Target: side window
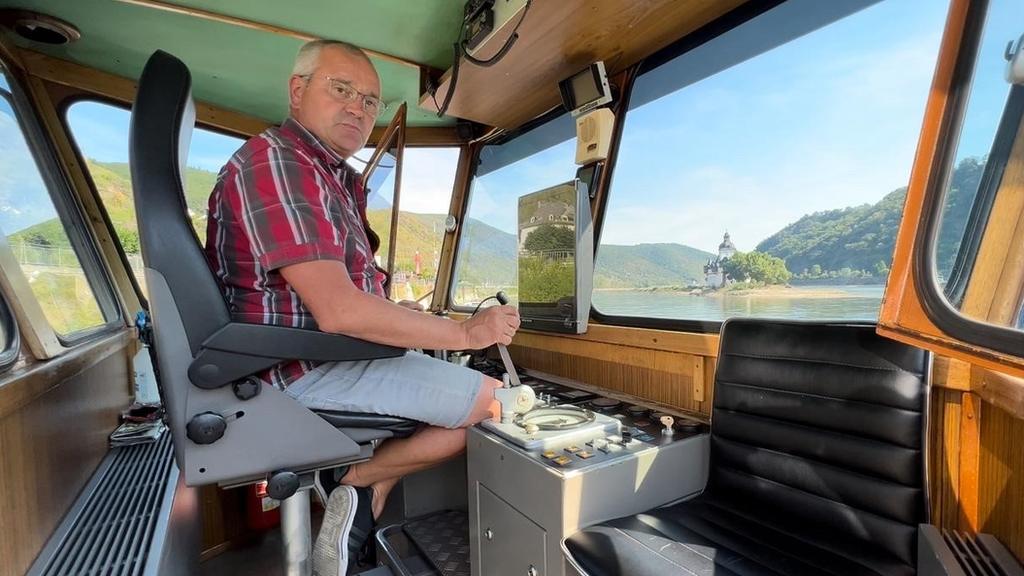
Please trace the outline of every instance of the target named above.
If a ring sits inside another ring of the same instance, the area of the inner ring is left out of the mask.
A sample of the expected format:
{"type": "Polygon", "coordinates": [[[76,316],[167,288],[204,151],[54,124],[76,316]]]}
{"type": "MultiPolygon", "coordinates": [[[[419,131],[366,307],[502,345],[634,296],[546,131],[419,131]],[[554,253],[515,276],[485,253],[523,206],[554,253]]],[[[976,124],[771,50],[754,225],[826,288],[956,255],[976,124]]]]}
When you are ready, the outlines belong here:
{"type": "Polygon", "coordinates": [[[947,6],[942,2],[911,3],[889,0],[881,2],[825,3],[798,1],[785,3],[674,59],[649,64],[634,83],[604,217],[595,269],[593,307],[610,322],[637,323],[652,318],[716,323],[737,315],[809,319],[876,320],[887,277],[947,6]]]}
{"type": "Polygon", "coordinates": [[[575,175],[575,129],[573,119],[567,114],[503,143],[486,146],[481,150],[476,173],[471,185],[468,206],[463,222],[452,285],[451,302],[458,307],[471,307],[502,289],[514,301],[518,302],[517,267],[518,245],[518,197],[573,179],[575,175]]]}
{"type": "Polygon", "coordinates": [[[1007,81],[1005,53],[1008,44],[1018,43],[1024,28],[1017,17],[1024,9],[1022,0],[996,0],[990,2],[972,75],[965,113],[957,136],[955,152],[950,159],[950,174],[944,187],[938,231],[931,248],[936,280],[946,301],[965,316],[993,325],[1022,329],[1022,295],[1024,291],[1024,271],[1021,266],[1023,230],[1018,230],[1024,211],[1023,178],[1021,172],[1024,120],[1024,85],[1014,85],[1007,81]]]}
{"type": "MultiPolygon", "coordinates": [[[[460,152],[456,147],[406,147],[404,151],[394,273],[392,277],[392,299],[397,300],[414,300],[427,301],[434,289],[445,229],[445,222],[451,199],[460,152]]],[[[376,191],[393,191],[393,158],[384,158],[369,185],[367,217],[371,226],[381,237],[382,244],[377,255],[379,264],[383,266],[387,257],[387,235],[383,232],[389,229],[392,207],[389,199],[376,191]]],[[[366,148],[349,162],[359,171],[372,152],[373,148],[366,148]]]]}
{"type": "MultiPolygon", "coordinates": [[[[66,345],[118,320],[119,311],[107,278],[74,202],[64,188],[64,182],[55,176],[56,168],[47,166],[38,150],[33,150],[29,120],[19,116],[16,96],[4,77],[0,92],[0,164],[0,225],[6,244],[2,251],[6,266],[17,266],[26,282],[8,279],[15,286],[27,285],[29,293],[15,294],[18,301],[34,297],[43,316],[40,320],[66,345]]],[[[19,272],[9,269],[4,272],[9,276],[19,272]]]]}
{"type": "MultiPolygon", "coordinates": [[[[130,110],[97,101],[81,101],[73,104],[67,110],[66,121],[125,253],[140,288],[146,292],[128,160],[128,138],[130,110]]],[[[206,227],[207,203],[220,169],[243,143],[241,139],[198,128],[192,136],[185,179],[186,199],[193,226],[201,243],[205,241],[206,227]]]]}

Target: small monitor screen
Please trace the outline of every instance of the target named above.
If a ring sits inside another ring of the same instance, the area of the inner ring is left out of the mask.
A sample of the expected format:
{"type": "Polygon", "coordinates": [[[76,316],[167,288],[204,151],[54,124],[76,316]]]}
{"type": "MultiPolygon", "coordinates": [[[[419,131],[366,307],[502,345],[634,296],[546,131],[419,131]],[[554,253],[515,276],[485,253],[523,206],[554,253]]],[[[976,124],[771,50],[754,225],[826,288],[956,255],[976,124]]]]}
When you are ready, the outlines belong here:
{"type": "Polygon", "coordinates": [[[588,68],[572,77],[570,81],[571,83],[574,102],[573,108],[577,108],[600,98],[602,95],[600,88],[597,84],[592,69],[588,68]]]}
{"type": "Polygon", "coordinates": [[[603,63],[599,61],[579,72],[559,82],[559,87],[564,107],[571,112],[574,117],[610,102],[612,98],[603,63]]]}

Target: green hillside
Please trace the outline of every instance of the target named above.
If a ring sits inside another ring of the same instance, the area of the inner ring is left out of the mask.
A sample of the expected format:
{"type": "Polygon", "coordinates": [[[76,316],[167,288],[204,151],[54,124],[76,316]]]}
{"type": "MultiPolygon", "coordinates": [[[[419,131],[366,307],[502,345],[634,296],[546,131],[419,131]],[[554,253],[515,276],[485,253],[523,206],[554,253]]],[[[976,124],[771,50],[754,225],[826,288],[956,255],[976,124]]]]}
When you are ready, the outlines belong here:
{"type": "MultiPolygon", "coordinates": [[[[903,210],[906,188],[900,188],[888,194],[877,203],[808,214],[758,244],[755,249],[783,259],[791,273],[817,276],[844,271],[865,271],[876,277],[885,276],[879,271],[887,270],[891,262],[896,236],[903,210]]],[[[984,168],[984,159],[969,158],[962,161],[954,171],[950,193],[946,199],[938,250],[938,269],[943,276],[951,268],[984,168]]]]}
{"type": "Polygon", "coordinates": [[[657,286],[673,286],[703,284],[704,280],[703,265],[715,255],[689,246],[671,243],[659,243],[657,244],[641,244],[633,246],[613,245],[601,245],[598,252],[594,282],[595,288],[637,288],[657,286]]]}
{"type": "Polygon", "coordinates": [[[457,277],[460,283],[508,286],[514,285],[516,274],[516,252],[517,242],[515,236],[474,219],[469,219],[465,224],[460,252],[457,262],[457,277]]]}
{"type": "MultiPolygon", "coordinates": [[[[787,268],[796,275],[823,277],[843,271],[860,271],[880,281],[889,266],[906,191],[902,188],[889,193],[877,203],[808,214],[758,244],[757,250],[785,259],[787,268]]],[[[703,283],[703,264],[714,255],[682,244],[664,243],[629,246],[604,244],[599,250],[594,281],[595,288],[641,288],[655,286],[681,286],[703,283]]],[[[471,285],[512,286],[516,272],[516,236],[470,218],[465,224],[463,245],[458,264],[458,279],[471,285]]],[[[90,172],[121,241],[128,253],[138,253],[138,239],[127,164],[88,161],[90,172]]],[[[951,266],[984,166],[984,160],[971,158],[960,163],[954,173],[938,247],[939,271],[944,274],[951,266]]],[[[436,257],[443,241],[444,215],[401,213],[395,269],[413,272],[415,252],[420,252],[423,277],[435,276],[436,257]]],[[[200,236],[205,232],[203,219],[210,191],[216,180],[216,173],[189,167],[186,174],[186,197],[200,236]]],[[[50,219],[11,235],[9,240],[67,248],[68,241],[57,221],[50,219]]],[[[372,227],[384,239],[381,254],[386,256],[390,209],[377,208],[367,213],[372,227]]]]}

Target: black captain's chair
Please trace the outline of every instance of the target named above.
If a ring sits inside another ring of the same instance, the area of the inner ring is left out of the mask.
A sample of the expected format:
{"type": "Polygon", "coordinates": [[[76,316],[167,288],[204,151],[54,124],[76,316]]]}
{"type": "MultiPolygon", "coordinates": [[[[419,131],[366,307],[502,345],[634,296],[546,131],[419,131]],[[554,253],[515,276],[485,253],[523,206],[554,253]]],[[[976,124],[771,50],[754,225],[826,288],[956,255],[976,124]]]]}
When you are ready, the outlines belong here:
{"type": "Polygon", "coordinates": [[[902,576],[915,574],[918,524],[927,522],[926,445],[929,357],[926,352],[876,335],[874,325],[827,324],[743,319],[726,322],[722,330],[712,415],[709,476],[704,492],[693,500],[590,526],[563,541],[567,558],[581,573],[591,576],[627,574],[634,576],[702,575],[729,576],[902,576]]]}
{"type": "Polygon", "coordinates": [[[309,489],[314,471],[369,458],[377,441],[410,435],[419,423],[389,416],[335,412],[314,413],[273,387],[262,385],[251,376],[284,360],[347,361],[400,356],[405,350],[318,331],[234,322],[189,221],[183,187],[183,173],[195,118],[189,70],[179,59],[159,50],[150,57],[141,76],[131,118],[130,141],[130,168],[163,397],[171,430],[176,461],[188,485],[236,485],[269,479],[268,492],[281,500],[287,574],[309,574],[309,489]]]}

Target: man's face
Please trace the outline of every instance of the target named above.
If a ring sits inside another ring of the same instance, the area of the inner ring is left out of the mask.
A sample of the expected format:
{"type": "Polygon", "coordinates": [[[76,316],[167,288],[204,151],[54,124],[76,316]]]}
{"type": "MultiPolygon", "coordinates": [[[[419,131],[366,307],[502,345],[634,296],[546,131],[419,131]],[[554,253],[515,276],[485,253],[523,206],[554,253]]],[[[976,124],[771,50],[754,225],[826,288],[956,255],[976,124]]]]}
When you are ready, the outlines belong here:
{"type": "Polygon", "coordinates": [[[347,158],[364,147],[373,128],[376,118],[364,110],[362,96],[348,102],[341,101],[332,94],[331,80],[345,82],[364,95],[380,98],[380,82],[372,65],[364,59],[339,48],[329,46],[322,49],[314,73],[307,78],[291,76],[289,87],[291,114],[311,132],[329,145],[334,151],[347,158]]]}

